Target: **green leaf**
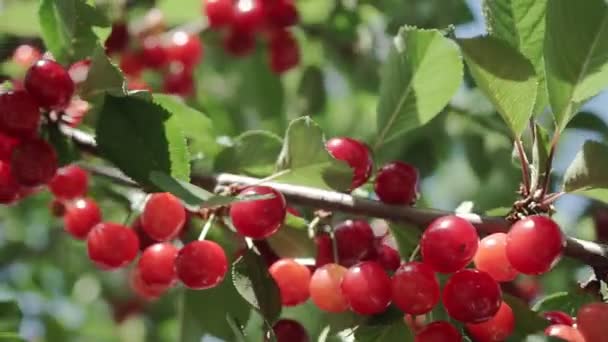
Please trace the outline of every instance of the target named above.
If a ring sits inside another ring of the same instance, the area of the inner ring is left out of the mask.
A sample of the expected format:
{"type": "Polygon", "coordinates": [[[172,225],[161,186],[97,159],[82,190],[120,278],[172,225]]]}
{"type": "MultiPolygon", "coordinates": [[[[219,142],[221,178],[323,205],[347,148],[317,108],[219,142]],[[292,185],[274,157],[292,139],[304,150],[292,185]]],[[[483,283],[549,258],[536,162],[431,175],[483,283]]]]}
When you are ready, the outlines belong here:
{"type": "Polygon", "coordinates": [[[549,295],[540,300],[534,305],[533,310],[539,313],[542,313],[548,311],[562,311],[570,315],[575,317],[579,308],[585,304],[596,301],[596,298],[580,289],[573,291],[565,292],[560,292],[549,295]]]}
{"type": "Polygon", "coordinates": [[[229,325],[232,330],[235,337],[235,341],[238,342],[247,342],[247,341],[244,335],[242,328],[235,318],[229,314],[225,317],[229,325]]]}
{"type": "Polygon", "coordinates": [[[403,259],[408,259],[418,245],[421,235],[420,230],[413,226],[405,224],[399,224],[391,223],[389,226],[391,233],[396,240],[399,253],[403,259]]]}
{"type": "Polygon", "coordinates": [[[0,10],[0,32],[8,34],[13,34],[19,36],[40,36],[40,27],[38,18],[31,14],[36,12],[39,6],[39,1],[31,0],[19,0],[17,1],[2,1],[2,10],[0,10]]]}
{"type": "Polygon", "coordinates": [[[212,122],[205,114],[190,107],[182,100],[174,96],[162,94],[153,94],[153,102],[158,104],[177,117],[179,125],[184,134],[189,140],[189,149],[193,155],[200,152],[204,153],[207,158],[215,156],[219,152],[220,147],[216,141],[216,134],[212,122]]]}
{"type": "Polygon", "coordinates": [[[155,186],[150,180],[151,171],[156,171],[166,173],[178,179],[188,181],[190,169],[189,161],[190,161],[185,139],[174,116],[159,105],[134,97],[117,97],[110,95],[106,95],[97,125],[96,132],[98,146],[102,156],[114,164],[129,177],[144,186],[155,186]]]}
{"type": "Polygon", "coordinates": [[[463,67],[457,45],[451,40],[444,37],[439,30],[423,30],[410,27],[403,27],[394,39],[388,59],[382,69],[381,78],[380,97],[377,110],[377,138],[375,144],[375,149],[386,143],[411,130],[427,123],[439,113],[445,106],[461,84],[463,72],[463,67]]]}
{"type": "Polygon", "coordinates": [[[568,124],[567,128],[572,129],[580,129],[592,131],[602,135],[604,139],[608,138],[608,126],[604,120],[600,117],[590,112],[578,112],[574,117],[568,124]]]}
{"type": "Polygon", "coordinates": [[[414,341],[414,335],[407,327],[402,318],[390,324],[382,325],[360,325],[355,331],[355,340],[359,342],[388,342],[399,341],[403,342],[414,341]]]}
{"type": "Polygon", "coordinates": [[[301,117],[291,122],[287,130],[282,150],[277,163],[277,169],[282,174],[274,179],[274,181],[341,191],[346,191],[350,186],[353,175],[351,169],[347,164],[332,157],[325,148],[324,136],[319,126],[309,117],[301,117]]]}
{"type": "Polygon", "coordinates": [[[469,39],[459,39],[458,41],[462,49],[465,60],[478,86],[490,100],[516,137],[520,136],[527,125],[532,114],[537,86],[537,81],[533,66],[524,56],[501,40],[491,37],[477,37],[469,39]]]}
{"type": "Polygon", "coordinates": [[[216,158],[214,166],[217,171],[239,173],[243,173],[257,177],[265,177],[271,175],[274,170],[276,161],[282,147],[282,139],[274,134],[266,131],[248,131],[234,139],[233,145],[222,150],[216,158]]]}
{"type": "Polygon", "coordinates": [[[249,248],[233,265],[232,270],[232,279],[237,292],[254,308],[263,316],[266,321],[272,323],[280,316],[281,310],[281,301],[279,289],[277,285],[269,273],[264,259],[249,248]]]}
{"type": "Polygon", "coordinates": [[[604,0],[587,0],[582,2],[566,0],[550,0],[547,7],[547,30],[544,47],[548,93],[551,106],[559,129],[564,129],[571,118],[577,111],[585,100],[595,95],[608,85],[608,7],[604,0]]]}
{"type": "Polygon", "coordinates": [[[284,225],[293,228],[304,230],[308,228],[308,224],[309,224],[305,219],[299,216],[294,215],[287,211],[287,215],[285,219],[284,225]]]}
{"type": "Polygon", "coordinates": [[[536,97],[533,113],[537,114],[541,113],[546,106],[548,101],[546,91],[546,84],[544,74],[544,69],[543,48],[545,32],[545,19],[547,0],[486,0],[484,3],[484,14],[486,18],[488,31],[490,35],[504,40],[524,55],[533,65],[539,82],[536,97]]]}
{"type": "Polygon", "coordinates": [[[526,303],[517,298],[503,293],[503,299],[512,309],[515,319],[515,330],[508,340],[509,341],[522,341],[527,336],[538,332],[542,333],[549,324],[549,322],[530,309],[526,303]]]}
{"type": "Polygon", "coordinates": [[[10,333],[0,332],[0,342],[26,342],[26,340],[20,337],[18,334],[14,333],[10,333]]]}
{"type": "Polygon", "coordinates": [[[18,305],[16,301],[6,299],[2,299],[0,302],[0,332],[18,332],[22,317],[22,314],[18,305]]]}
{"type": "Polygon", "coordinates": [[[303,74],[298,87],[298,100],[299,112],[303,115],[313,115],[321,113],[325,108],[327,100],[326,92],[322,70],[317,66],[308,66],[303,74]]]}
{"type": "Polygon", "coordinates": [[[160,190],[171,193],[182,200],[187,204],[191,206],[199,206],[206,201],[214,196],[214,194],[187,182],[176,179],[162,172],[152,171],[150,174],[150,181],[160,190]]]}
{"type": "Polygon", "coordinates": [[[583,146],[582,150],[578,153],[574,160],[568,168],[564,176],[564,183],[563,187],[566,192],[579,194],[603,201],[608,203],[608,173],[605,171],[608,170],[608,145],[593,141],[587,141],[583,146]]]}
{"type": "Polygon", "coordinates": [[[100,96],[102,96],[107,93],[117,96],[121,96],[125,94],[124,85],[124,78],[120,70],[110,60],[107,56],[103,47],[97,46],[91,58],[91,64],[86,79],[79,88],[79,94],[84,100],[91,101],[95,100],[100,96]]]}
{"type": "Polygon", "coordinates": [[[95,49],[98,43],[98,39],[93,30],[93,26],[100,27],[108,27],[109,21],[101,10],[89,4],[84,0],[42,0],[38,12],[40,24],[42,29],[41,33],[46,47],[52,52],[56,60],[63,64],[68,64],[89,57],[95,49]]]}
{"type": "Polygon", "coordinates": [[[58,157],[59,165],[62,166],[72,163],[78,160],[80,156],[80,150],[74,145],[73,141],[60,131],[60,128],[56,125],[49,125],[47,131],[48,134],[47,139],[54,148],[56,152],[58,157]]]}

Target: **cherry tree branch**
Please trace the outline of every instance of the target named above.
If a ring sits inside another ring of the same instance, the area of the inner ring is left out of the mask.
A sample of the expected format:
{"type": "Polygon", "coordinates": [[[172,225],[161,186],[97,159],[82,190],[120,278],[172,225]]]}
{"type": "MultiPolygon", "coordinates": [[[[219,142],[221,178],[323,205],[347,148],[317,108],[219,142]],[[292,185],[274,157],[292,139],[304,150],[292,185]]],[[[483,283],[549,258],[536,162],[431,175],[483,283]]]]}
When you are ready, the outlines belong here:
{"type": "MultiPolygon", "coordinates": [[[[217,174],[198,174],[192,175],[192,183],[210,191],[215,191],[231,185],[240,185],[244,186],[261,184],[270,186],[281,192],[291,204],[314,208],[320,208],[363,216],[379,218],[410,224],[421,229],[437,218],[448,215],[453,215],[453,212],[439,210],[387,205],[378,201],[360,198],[347,194],[308,187],[270,181],[266,182],[257,178],[225,173],[217,174]]],[[[567,237],[564,255],[576,259],[592,267],[599,273],[604,275],[608,274],[608,246],[594,242],[571,237],[567,237]]],[[[506,232],[509,228],[511,223],[503,217],[490,217],[470,213],[457,215],[466,219],[474,225],[482,235],[498,232],[506,232]]],[[[137,183],[128,178],[117,169],[109,167],[93,166],[88,165],[87,169],[94,174],[108,178],[119,184],[134,187],[139,187],[137,183]]],[[[97,155],[97,149],[94,137],[79,130],[63,127],[63,132],[70,137],[84,151],[97,155]]]]}

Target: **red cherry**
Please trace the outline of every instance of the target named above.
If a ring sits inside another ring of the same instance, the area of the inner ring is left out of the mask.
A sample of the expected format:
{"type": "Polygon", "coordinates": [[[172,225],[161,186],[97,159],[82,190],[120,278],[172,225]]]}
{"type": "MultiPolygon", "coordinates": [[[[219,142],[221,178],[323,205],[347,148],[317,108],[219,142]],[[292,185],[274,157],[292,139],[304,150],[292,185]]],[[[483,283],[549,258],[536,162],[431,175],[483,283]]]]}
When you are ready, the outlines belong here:
{"type": "MultiPolygon", "coordinates": [[[[552,325],[547,327],[544,332],[546,336],[548,336],[561,339],[561,340],[569,342],[588,342],[593,340],[587,340],[578,329],[568,325],[556,324],[558,325],[552,325]]],[[[603,340],[597,340],[598,342],[603,340]]]]}
{"type": "Polygon", "coordinates": [[[17,139],[4,134],[0,133],[0,161],[10,161],[13,151],[18,144],[19,144],[19,140],[17,139]]]}
{"type": "Polygon", "coordinates": [[[160,38],[156,36],[149,36],[143,40],[142,45],[141,57],[144,65],[149,68],[154,69],[160,69],[166,65],[168,61],[168,55],[167,51],[163,45],[160,38]]]}
{"type": "Polygon", "coordinates": [[[190,69],[200,62],[203,55],[203,47],[199,37],[191,35],[183,31],[176,31],[171,36],[170,42],[166,49],[170,60],[179,62],[183,65],[185,69],[190,69]]]}
{"type": "Polygon", "coordinates": [[[102,219],[101,211],[95,201],[89,198],[82,198],[66,205],[66,211],[64,215],[64,229],[75,238],[80,240],[84,240],[88,234],[102,219]]]}
{"type": "Polygon", "coordinates": [[[9,204],[16,200],[20,190],[20,186],[19,185],[13,176],[10,164],[6,162],[0,161],[0,204],[9,204]]]}
{"type": "Polygon", "coordinates": [[[254,51],[256,43],[255,36],[252,32],[246,31],[245,32],[232,29],[224,39],[224,48],[226,52],[233,56],[238,57],[246,56],[254,51]]]}
{"type": "Polygon", "coordinates": [[[138,237],[139,243],[140,241],[140,251],[143,251],[148,247],[152,245],[157,243],[157,241],[153,239],[145,232],[141,223],[141,216],[138,216],[134,221],[131,226],[131,227],[134,231],[138,237]]]}
{"type": "Polygon", "coordinates": [[[185,209],[178,198],[169,193],[155,193],[150,196],[144,208],[141,218],[142,227],[149,236],[158,241],[166,241],[171,240],[179,234],[186,220],[186,214],[185,209]]]}
{"type": "Polygon", "coordinates": [[[239,197],[266,195],[272,195],[274,198],[246,201],[233,203],[230,208],[230,216],[233,224],[237,231],[242,235],[256,239],[260,239],[265,238],[275,233],[282,225],[286,215],[286,202],[284,196],[279,192],[267,186],[253,186],[247,188],[240,192],[239,197]]]}
{"type": "Polygon", "coordinates": [[[367,146],[361,142],[357,140],[345,137],[340,137],[338,138],[333,138],[326,142],[326,147],[329,153],[335,158],[346,162],[354,171],[353,179],[351,185],[351,190],[356,188],[364,184],[368,180],[371,175],[373,164],[370,152],[367,146]]]}
{"type": "Polygon", "coordinates": [[[310,292],[310,296],[315,305],[322,310],[333,313],[338,313],[346,311],[348,308],[348,304],[343,294],[341,293],[340,286],[342,280],[347,271],[346,267],[331,263],[316,269],[311,277],[309,290],[310,292]]]}
{"type": "Polygon", "coordinates": [[[265,7],[267,20],[271,26],[278,28],[283,28],[295,25],[298,21],[299,17],[298,12],[293,0],[275,0],[267,3],[265,7]]]}
{"type": "Polygon", "coordinates": [[[49,204],[49,208],[52,215],[55,217],[59,218],[64,217],[65,214],[67,209],[66,206],[63,201],[57,199],[53,199],[49,204]]]}
{"type": "Polygon", "coordinates": [[[411,204],[416,200],[418,183],[418,173],[417,169],[410,165],[399,161],[395,161],[384,166],[377,172],[374,188],[379,199],[383,202],[389,204],[403,204],[407,205],[411,204]]]}
{"type": "Polygon", "coordinates": [[[361,261],[374,255],[374,234],[372,228],[366,221],[358,220],[347,220],[335,227],[334,234],[337,246],[340,264],[349,267],[361,261]]]}
{"type": "Polygon", "coordinates": [[[496,281],[502,282],[506,282],[514,280],[517,277],[518,273],[510,264],[506,254],[507,235],[504,233],[495,233],[483,238],[480,243],[477,251],[473,260],[477,269],[484,271],[491,275],[496,281]]]}
{"type": "Polygon", "coordinates": [[[143,59],[140,54],[133,53],[127,51],[121,55],[120,63],[119,67],[126,75],[134,77],[139,77],[144,68],[143,59]]]}
{"type": "Polygon", "coordinates": [[[232,28],[237,31],[254,33],[261,29],[265,19],[264,6],[262,0],[237,0],[232,19],[232,28]]]}
{"type": "Polygon", "coordinates": [[[119,224],[107,222],[102,222],[95,226],[88,235],[87,241],[88,253],[90,259],[103,269],[114,269],[122,267],[134,260],[137,255],[139,248],[139,243],[136,235],[131,229],[119,224]]]}
{"type": "Polygon", "coordinates": [[[135,293],[138,296],[147,300],[155,300],[159,298],[163,293],[165,293],[168,287],[151,285],[147,283],[142,279],[140,270],[137,267],[132,270],[130,278],[130,284],[131,288],[135,293]]]}
{"type": "Polygon", "coordinates": [[[277,74],[283,73],[297,66],[300,61],[300,55],[299,46],[296,40],[293,36],[291,32],[284,30],[280,30],[273,33],[270,40],[269,46],[270,66],[272,71],[277,74]]]}
{"type": "Polygon", "coordinates": [[[36,186],[48,183],[53,177],[57,170],[57,156],[55,150],[44,140],[34,139],[36,140],[28,140],[21,143],[14,150],[11,160],[11,166],[14,176],[18,183],[24,186],[36,186]]]}
{"type": "Polygon", "coordinates": [[[142,280],[148,285],[168,288],[168,287],[172,286],[176,279],[175,267],[174,266],[175,260],[178,254],[178,249],[170,243],[157,243],[145,249],[140,258],[137,267],[139,270],[142,280]]]}
{"type": "Polygon", "coordinates": [[[170,94],[186,97],[190,96],[194,94],[194,81],[191,70],[187,70],[180,66],[180,67],[165,74],[163,82],[163,92],[170,94]]]}
{"type": "Polygon", "coordinates": [[[433,221],[424,232],[420,241],[421,251],[423,261],[431,266],[435,271],[443,273],[453,273],[463,268],[471,262],[478,248],[479,238],[474,226],[465,219],[455,216],[444,216],[433,221]]]}
{"type": "Polygon", "coordinates": [[[68,105],[71,98],[74,93],[75,88],[74,84],[67,71],[59,64],[51,60],[45,59],[41,59],[30,67],[25,78],[25,88],[40,105],[52,109],[61,109],[68,105]]]}
{"type": "MultiPolygon", "coordinates": [[[[296,321],[287,319],[283,319],[276,322],[273,326],[273,331],[275,335],[277,342],[310,342],[309,337],[305,329],[301,324],[296,321]]],[[[265,342],[271,341],[267,333],[265,337],[265,342]]]]}
{"type": "Polygon", "coordinates": [[[414,342],[462,342],[462,336],[458,330],[454,326],[447,322],[443,321],[436,321],[438,322],[433,322],[427,325],[421,330],[417,333],[415,337],[414,342]]]}
{"type": "Polygon", "coordinates": [[[86,194],[88,187],[88,173],[77,165],[70,165],[59,169],[53,178],[49,183],[49,188],[55,197],[63,199],[72,199],[83,196],[86,194]]]}
{"type": "Polygon", "coordinates": [[[20,66],[28,68],[38,60],[41,58],[41,52],[35,47],[31,45],[26,44],[22,44],[16,48],[12,56],[12,61],[20,66]]]}
{"type": "Polygon", "coordinates": [[[398,251],[394,248],[384,243],[380,243],[376,248],[375,255],[376,253],[376,261],[382,265],[385,270],[391,271],[395,271],[399,267],[401,263],[401,259],[398,251]]]}
{"type": "Polygon", "coordinates": [[[324,265],[335,262],[333,254],[333,244],[330,235],[324,233],[316,236],[315,239],[316,250],[317,250],[315,261],[315,266],[318,267],[324,266],[324,265]]]}
{"type": "Polygon", "coordinates": [[[129,39],[129,34],[127,24],[123,22],[114,22],[112,26],[110,34],[104,43],[107,54],[110,54],[123,51],[128,47],[129,39]]]}
{"type": "Polygon", "coordinates": [[[404,264],[399,267],[393,276],[392,281],[392,300],[396,306],[406,313],[414,315],[420,315],[425,314],[431,310],[439,301],[440,295],[439,283],[431,267],[425,264],[418,262],[410,262],[404,264]]]}
{"type": "Polygon", "coordinates": [[[498,311],[491,319],[485,322],[476,324],[466,324],[466,327],[472,337],[474,337],[476,342],[498,342],[505,341],[512,333],[515,327],[515,320],[512,309],[507,304],[503,302],[498,311]]]}
{"type": "Polygon", "coordinates": [[[85,59],[76,62],[69,67],[68,72],[73,82],[77,85],[85,81],[88,75],[90,69],[91,61],[90,59],[85,59]]]}
{"type": "Polygon", "coordinates": [[[551,324],[556,325],[566,325],[573,326],[575,323],[574,318],[562,311],[548,311],[543,313],[543,317],[548,320],[551,324]]]}
{"type": "Polygon", "coordinates": [[[341,290],[348,303],[351,310],[359,314],[366,315],[378,314],[384,311],[390,303],[391,299],[391,280],[379,264],[371,261],[366,261],[358,264],[348,269],[343,278],[341,285],[341,290]]]}
{"type": "Polygon", "coordinates": [[[578,310],[576,322],[577,322],[577,327],[588,342],[604,342],[608,341],[608,336],[606,333],[606,325],[608,321],[608,303],[591,303],[585,305],[578,310]]]}
{"type": "Polygon", "coordinates": [[[305,302],[309,297],[309,288],[311,276],[310,270],[305,266],[298,263],[291,259],[280,259],[272,265],[269,269],[270,274],[276,282],[280,290],[282,303],[285,306],[294,306],[305,302]]]}
{"type": "Polygon", "coordinates": [[[175,268],[178,279],[182,281],[186,287],[193,289],[206,289],[214,287],[221,283],[225,276],[228,269],[228,262],[224,250],[217,243],[210,241],[194,241],[185,245],[179,252],[175,264],[175,268]]]}
{"type": "Polygon", "coordinates": [[[230,25],[232,22],[235,9],[234,6],[233,0],[203,0],[205,12],[208,18],[209,24],[212,29],[215,29],[230,25]]]}
{"type": "Polygon", "coordinates": [[[484,272],[472,269],[465,269],[459,271],[452,275],[444,286],[442,298],[444,306],[451,317],[459,321],[467,323],[480,323],[491,319],[499,310],[502,300],[502,296],[500,288],[497,282],[488,274],[484,272]]]}
{"type": "Polygon", "coordinates": [[[543,216],[530,216],[515,223],[511,228],[507,235],[506,252],[507,258],[514,269],[522,273],[532,275],[538,275],[547,272],[555,264],[559,261],[562,252],[565,245],[565,238],[559,227],[554,221],[547,217],[543,216]],[[537,247],[542,245],[542,249],[537,247]]]}
{"type": "Polygon", "coordinates": [[[37,132],[41,116],[38,105],[35,99],[26,92],[27,91],[19,90],[0,94],[0,129],[2,132],[18,138],[28,138],[34,136],[37,132]]]}

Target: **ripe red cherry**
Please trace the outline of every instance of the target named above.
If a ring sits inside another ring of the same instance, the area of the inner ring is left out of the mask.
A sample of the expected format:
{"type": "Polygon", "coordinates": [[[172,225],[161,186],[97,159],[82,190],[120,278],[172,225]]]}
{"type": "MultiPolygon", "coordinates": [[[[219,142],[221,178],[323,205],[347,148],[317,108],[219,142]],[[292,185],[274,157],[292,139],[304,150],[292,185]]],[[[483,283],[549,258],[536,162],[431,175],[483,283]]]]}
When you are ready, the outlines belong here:
{"type": "Polygon", "coordinates": [[[497,282],[506,282],[514,280],[517,277],[518,273],[511,265],[507,257],[506,252],[507,235],[504,233],[495,233],[483,238],[480,243],[477,251],[473,260],[477,269],[484,271],[491,275],[497,282]]]}
{"type": "Polygon", "coordinates": [[[421,330],[417,333],[415,337],[414,342],[462,342],[462,336],[458,330],[454,326],[447,322],[443,321],[436,321],[438,322],[433,322],[427,325],[421,330]]]}
{"type": "Polygon", "coordinates": [[[280,30],[273,33],[269,45],[269,57],[271,70],[277,74],[281,74],[298,65],[300,61],[300,55],[299,46],[296,40],[293,36],[291,32],[284,30],[280,30]]]}
{"type": "Polygon", "coordinates": [[[232,29],[238,31],[255,33],[263,26],[265,18],[264,7],[262,0],[237,0],[233,13],[232,24],[232,29]]]}
{"type": "Polygon", "coordinates": [[[12,173],[10,164],[6,162],[0,161],[0,204],[9,204],[16,200],[20,190],[20,186],[15,179],[12,173]]]}
{"type": "Polygon", "coordinates": [[[512,333],[515,327],[515,320],[512,309],[507,304],[503,302],[498,311],[491,319],[485,322],[476,324],[466,324],[466,327],[472,337],[474,337],[476,342],[498,342],[505,341],[512,333]]]}
{"type": "Polygon", "coordinates": [[[443,303],[449,315],[456,320],[467,323],[480,323],[491,319],[498,311],[502,302],[502,296],[500,288],[497,282],[488,274],[484,272],[472,269],[465,269],[457,272],[449,278],[444,287],[442,297],[443,303]]]}
{"type": "Polygon", "coordinates": [[[12,154],[12,153],[15,148],[19,143],[19,140],[17,139],[4,134],[0,133],[0,161],[10,161],[12,154]]]}
{"type": "Polygon", "coordinates": [[[127,51],[121,55],[120,63],[119,67],[125,74],[134,77],[139,77],[144,68],[143,60],[140,54],[133,53],[127,51]]]}
{"type": "Polygon", "coordinates": [[[214,287],[221,283],[225,276],[228,268],[228,262],[224,250],[217,243],[210,241],[194,241],[185,245],[179,252],[175,262],[175,268],[178,279],[182,281],[186,287],[193,289],[206,289],[214,287]]]}
{"type": "Polygon", "coordinates": [[[291,259],[282,259],[277,261],[269,268],[269,272],[277,284],[280,290],[282,303],[285,306],[294,306],[305,302],[309,297],[309,288],[311,277],[310,270],[305,266],[298,263],[291,259]]]}
{"type": "Polygon", "coordinates": [[[42,106],[53,109],[61,109],[67,106],[74,92],[75,88],[74,84],[67,71],[59,64],[51,60],[45,59],[41,59],[31,66],[25,77],[25,88],[37,101],[42,106]]]}
{"type": "Polygon", "coordinates": [[[573,317],[572,317],[566,313],[561,311],[547,311],[542,314],[544,318],[548,320],[551,324],[556,325],[560,324],[561,325],[566,325],[573,326],[575,322],[573,317]]]}
{"type": "Polygon", "coordinates": [[[139,248],[139,243],[136,235],[133,230],[119,224],[107,222],[102,222],[95,226],[88,235],[87,241],[88,253],[90,259],[103,269],[114,269],[122,267],[134,260],[137,255],[139,248]]]}
{"type": "Polygon", "coordinates": [[[335,262],[333,254],[333,244],[330,235],[324,233],[316,236],[315,239],[316,252],[315,265],[316,267],[320,267],[325,265],[331,263],[335,262]]]}
{"type": "Polygon", "coordinates": [[[421,251],[423,261],[431,266],[435,271],[443,273],[452,273],[464,268],[467,264],[471,262],[478,248],[479,238],[474,226],[465,219],[455,216],[444,216],[433,221],[424,232],[420,241],[421,251]]]}
{"type": "Polygon", "coordinates": [[[604,342],[608,341],[608,336],[606,333],[606,325],[608,321],[608,303],[601,303],[593,303],[587,304],[580,308],[577,314],[577,326],[587,342],[604,342]]]}
{"type": "Polygon", "coordinates": [[[145,66],[152,69],[160,69],[166,65],[168,61],[168,55],[167,51],[163,45],[160,38],[156,36],[149,36],[143,40],[142,44],[142,48],[141,55],[142,61],[145,66]]]}
{"type": "Polygon", "coordinates": [[[123,22],[117,22],[112,24],[111,32],[104,44],[107,53],[110,54],[123,51],[128,47],[129,39],[129,34],[127,25],[123,22]]]}
{"type": "Polygon", "coordinates": [[[347,220],[335,227],[334,234],[337,246],[340,264],[349,267],[360,261],[372,256],[374,253],[374,234],[372,228],[366,221],[358,220],[347,220]]]}
{"type": "Polygon", "coordinates": [[[367,315],[377,314],[382,312],[389,306],[391,299],[391,281],[380,264],[370,261],[366,261],[349,268],[343,278],[341,285],[341,290],[348,303],[351,310],[358,314],[367,315]]]}
{"type": "Polygon", "coordinates": [[[55,197],[63,199],[72,199],[83,196],[86,194],[88,187],[88,173],[77,165],[70,165],[59,169],[53,178],[49,183],[49,188],[55,197]]]}
{"type": "Polygon", "coordinates": [[[199,37],[191,35],[183,31],[176,31],[171,36],[170,42],[166,49],[170,60],[179,62],[183,65],[185,69],[190,69],[200,62],[203,55],[203,47],[199,37]]]}
{"type": "Polygon", "coordinates": [[[138,237],[138,239],[140,243],[140,251],[143,251],[148,247],[156,243],[157,243],[157,241],[148,236],[148,235],[143,229],[143,227],[141,223],[141,216],[139,216],[132,222],[131,227],[134,231],[138,237]]]}
{"type": "Polygon", "coordinates": [[[38,60],[39,60],[41,56],[41,52],[35,47],[31,45],[25,44],[21,44],[23,45],[18,46],[13,53],[12,57],[12,61],[20,66],[28,68],[38,60]]]}
{"type": "Polygon", "coordinates": [[[38,105],[35,99],[24,90],[18,90],[0,94],[0,130],[5,133],[20,138],[28,138],[33,136],[37,131],[41,116],[38,105]]]}
{"type": "Polygon", "coordinates": [[[348,308],[348,304],[343,294],[341,293],[340,286],[342,280],[347,271],[346,268],[337,264],[331,263],[316,269],[311,277],[309,290],[310,292],[310,296],[315,305],[322,310],[333,313],[338,313],[346,311],[348,308]]]}
{"type": "Polygon", "coordinates": [[[286,202],[284,196],[279,192],[267,186],[253,186],[247,188],[240,192],[239,196],[243,197],[261,195],[271,195],[275,197],[271,198],[233,203],[230,208],[230,216],[233,224],[237,231],[242,235],[256,239],[260,239],[265,238],[275,233],[282,225],[286,215],[286,202]]]}
{"type": "Polygon", "coordinates": [[[255,36],[253,33],[247,31],[245,32],[237,30],[230,30],[230,32],[225,36],[224,41],[224,48],[226,52],[233,56],[238,57],[246,56],[254,51],[256,43],[255,36]]]}
{"type": "Polygon", "coordinates": [[[421,315],[428,312],[439,302],[440,296],[440,287],[436,276],[431,267],[425,264],[418,262],[410,262],[404,264],[398,268],[392,278],[392,299],[394,304],[399,308],[406,313],[414,315],[421,315]]]}
{"type": "MultiPolygon", "coordinates": [[[[552,325],[546,328],[544,333],[547,336],[558,338],[564,341],[571,342],[587,342],[592,340],[586,340],[582,333],[578,329],[568,325],[555,324],[557,325],[552,325]]],[[[601,341],[600,339],[596,341],[601,341]]]]}
{"type": "MultiPolygon", "coordinates": [[[[309,336],[304,328],[301,324],[296,321],[291,320],[287,319],[283,319],[276,322],[273,326],[273,331],[275,335],[277,342],[310,342],[309,336]]],[[[265,342],[270,341],[270,336],[267,334],[265,337],[265,342]]]]}
{"type": "Polygon", "coordinates": [[[57,170],[57,156],[55,150],[44,140],[35,139],[24,141],[17,146],[12,154],[11,163],[13,174],[18,183],[24,186],[36,186],[48,183],[53,177],[57,170]]]}
{"type": "Polygon", "coordinates": [[[172,70],[165,74],[163,82],[163,92],[170,94],[186,97],[193,95],[195,89],[193,76],[191,70],[185,69],[181,65],[176,69],[172,70]]]}
{"type": "Polygon", "coordinates": [[[130,284],[131,288],[136,295],[144,299],[149,300],[153,300],[158,299],[169,288],[165,286],[159,286],[151,285],[147,283],[142,279],[140,270],[136,266],[132,271],[130,275],[130,284]]]}
{"type": "Polygon", "coordinates": [[[87,198],[82,198],[66,205],[64,217],[64,229],[75,238],[82,240],[86,238],[88,234],[97,224],[101,222],[102,216],[101,212],[97,204],[93,199],[87,198]]]}
{"type": "Polygon", "coordinates": [[[283,28],[291,26],[297,24],[299,18],[297,9],[295,5],[293,0],[275,0],[267,3],[265,7],[267,20],[271,26],[278,28],[283,28]]]}
{"type": "Polygon", "coordinates": [[[525,274],[534,275],[538,275],[547,272],[559,260],[565,244],[564,236],[559,227],[554,221],[547,217],[543,216],[530,216],[519,221],[514,224],[507,235],[506,252],[508,260],[515,270],[525,274]]]}
{"type": "Polygon", "coordinates": [[[346,162],[354,171],[353,179],[351,185],[351,191],[365,183],[371,175],[373,164],[370,152],[367,146],[361,142],[357,140],[345,137],[330,138],[326,143],[326,147],[328,151],[334,158],[346,162]]]}
{"type": "Polygon", "coordinates": [[[234,10],[234,5],[233,0],[203,0],[204,4],[204,8],[211,28],[214,29],[220,28],[231,24],[233,18],[234,10]]]}
{"type": "Polygon", "coordinates": [[[150,196],[144,208],[141,218],[142,227],[149,236],[158,241],[167,241],[176,237],[180,232],[186,220],[186,213],[184,207],[176,197],[169,193],[155,193],[150,196]]]}
{"type": "Polygon", "coordinates": [[[168,287],[172,286],[176,279],[175,267],[174,266],[175,260],[178,254],[178,249],[173,245],[169,243],[157,243],[146,248],[140,258],[137,267],[139,270],[142,280],[148,285],[162,287],[168,287]]]}
{"type": "Polygon", "coordinates": [[[416,200],[418,183],[418,173],[417,169],[410,165],[399,161],[395,161],[384,166],[377,172],[374,188],[379,199],[383,202],[389,204],[411,204],[416,200]]]}
{"type": "Polygon", "coordinates": [[[377,262],[381,264],[385,270],[394,271],[400,266],[401,262],[400,256],[398,251],[392,247],[384,243],[380,243],[376,248],[376,251],[375,251],[377,262]]]}

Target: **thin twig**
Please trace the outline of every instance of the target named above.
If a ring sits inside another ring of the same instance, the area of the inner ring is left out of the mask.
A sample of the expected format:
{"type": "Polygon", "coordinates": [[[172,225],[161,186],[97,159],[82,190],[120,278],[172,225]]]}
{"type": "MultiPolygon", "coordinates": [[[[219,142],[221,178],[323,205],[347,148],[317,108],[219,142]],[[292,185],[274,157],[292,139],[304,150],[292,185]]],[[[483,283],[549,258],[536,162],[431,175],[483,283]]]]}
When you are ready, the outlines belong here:
{"type": "Polygon", "coordinates": [[[523,196],[525,197],[529,195],[531,190],[530,185],[530,179],[529,162],[526,154],[522,144],[521,138],[517,137],[514,142],[518,153],[521,165],[522,171],[522,180],[524,187],[524,191],[523,196]]]}
{"type": "Polygon", "coordinates": [[[552,165],[560,135],[558,131],[556,131],[551,142],[551,145],[545,169],[543,183],[539,199],[542,201],[545,195],[549,190],[552,170],[552,165]]]}

